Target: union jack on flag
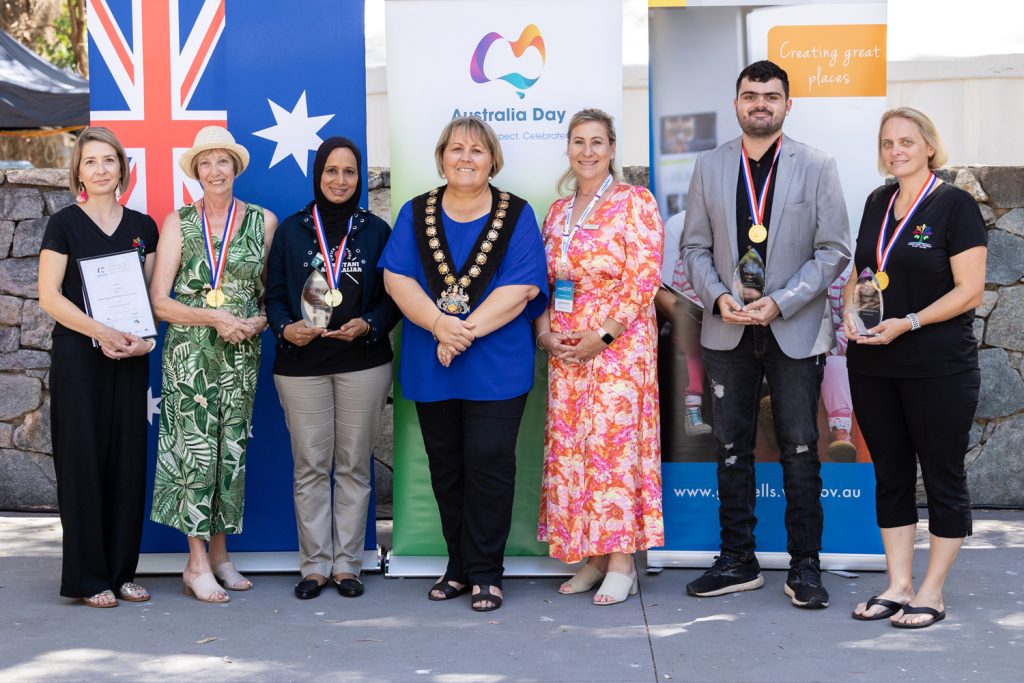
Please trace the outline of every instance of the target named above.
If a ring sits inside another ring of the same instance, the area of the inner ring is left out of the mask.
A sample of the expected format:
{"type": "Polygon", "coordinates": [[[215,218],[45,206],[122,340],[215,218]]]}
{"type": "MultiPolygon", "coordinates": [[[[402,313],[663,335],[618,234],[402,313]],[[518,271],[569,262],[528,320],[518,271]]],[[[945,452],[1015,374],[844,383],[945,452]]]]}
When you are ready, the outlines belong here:
{"type": "Polygon", "coordinates": [[[201,186],[183,174],[176,162],[203,126],[223,125],[251,152],[251,165],[235,186],[240,197],[288,215],[312,197],[308,179],[311,155],[323,138],[333,134],[346,135],[363,146],[365,138],[365,82],[361,3],[337,3],[330,0],[310,0],[289,5],[270,0],[87,0],[92,125],[108,127],[119,137],[129,156],[131,178],[122,202],[161,221],[165,214],[201,195],[201,186]],[[338,43],[324,42],[322,58],[337,58],[344,72],[318,65],[316,44],[310,44],[310,26],[321,36],[344,36],[349,56],[338,54],[338,43]],[[358,24],[352,19],[357,6],[358,24]]]}

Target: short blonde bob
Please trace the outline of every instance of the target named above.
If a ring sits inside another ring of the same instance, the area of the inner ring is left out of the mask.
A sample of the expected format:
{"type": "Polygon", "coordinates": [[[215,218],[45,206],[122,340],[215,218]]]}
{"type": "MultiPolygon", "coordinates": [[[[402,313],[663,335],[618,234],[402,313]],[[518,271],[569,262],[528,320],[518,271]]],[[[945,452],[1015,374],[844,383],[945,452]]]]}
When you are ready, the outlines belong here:
{"type": "Polygon", "coordinates": [[[877,166],[880,174],[884,176],[888,174],[882,155],[882,130],[887,122],[894,117],[904,118],[916,124],[926,144],[933,149],[933,154],[928,161],[928,166],[931,171],[944,166],[948,159],[948,155],[946,147],[935,125],[929,117],[921,111],[912,107],[904,106],[890,109],[883,113],[879,126],[877,145],[878,149],[877,166]]]}
{"type": "MultiPolygon", "coordinates": [[[[573,130],[579,126],[591,122],[601,123],[605,128],[609,144],[615,144],[617,139],[612,116],[600,109],[594,108],[586,108],[574,114],[569,123],[567,133],[567,150],[571,140],[573,130]]],[[[576,175],[571,165],[558,180],[556,188],[559,194],[564,196],[576,191],[577,186],[576,175]]],[[[613,156],[609,165],[609,172],[616,181],[620,180],[620,175],[615,165],[613,156]]]]}
{"type": "Polygon", "coordinates": [[[504,162],[501,147],[497,136],[493,129],[481,119],[473,116],[455,117],[443,128],[435,148],[435,162],[438,173],[441,177],[445,177],[443,167],[443,153],[457,130],[463,130],[471,137],[482,143],[488,150],[492,158],[491,168],[488,174],[491,178],[495,177],[503,167],[504,162]]]}
{"type": "Polygon", "coordinates": [[[115,151],[119,162],[120,174],[118,188],[122,193],[127,190],[130,178],[129,166],[126,154],[118,138],[107,127],[87,127],[80,134],[73,147],[69,168],[69,189],[76,193],[85,189],[80,180],[79,169],[82,159],[84,145],[93,141],[109,144],[115,151]]]}

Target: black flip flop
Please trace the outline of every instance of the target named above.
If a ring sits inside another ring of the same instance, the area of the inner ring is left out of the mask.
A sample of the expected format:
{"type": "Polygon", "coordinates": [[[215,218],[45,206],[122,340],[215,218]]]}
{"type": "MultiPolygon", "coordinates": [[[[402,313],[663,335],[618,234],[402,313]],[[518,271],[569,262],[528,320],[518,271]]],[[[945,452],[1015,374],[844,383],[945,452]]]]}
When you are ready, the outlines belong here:
{"type": "Polygon", "coordinates": [[[479,585],[480,590],[477,594],[472,596],[471,606],[474,611],[481,612],[488,612],[493,611],[501,607],[502,601],[502,597],[492,592],[493,587],[489,585],[479,585]],[[491,602],[491,606],[484,606],[483,602],[491,602]]]}
{"type": "Polygon", "coordinates": [[[877,596],[873,596],[867,601],[865,611],[869,610],[872,607],[878,605],[885,607],[886,609],[872,616],[867,616],[853,612],[851,616],[854,620],[871,621],[886,619],[897,613],[902,609],[904,609],[904,605],[887,599],[880,598],[877,596]]]}
{"type": "Polygon", "coordinates": [[[453,599],[468,591],[470,588],[468,584],[463,584],[462,588],[457,588],[449,583],[449,579],[443,579],[433,585],[428,591],[428,599],[432,601],[443,601],[453,599]],[[433,594],[435,590],[442,593],[444,597],[435,597],[433,594]]]}
{"type": "Polygon", "coordinates": [[[932,620],[919,623],[913,623],[891,622],[893,627],[905,629],[916,629],[927,628],[938,622],[943,620],[946,616],[945,611],[939,611],[929,607],[919,607],[907,605],[903,607],[903,614],[926,614],[933,617],[932,620]]]}

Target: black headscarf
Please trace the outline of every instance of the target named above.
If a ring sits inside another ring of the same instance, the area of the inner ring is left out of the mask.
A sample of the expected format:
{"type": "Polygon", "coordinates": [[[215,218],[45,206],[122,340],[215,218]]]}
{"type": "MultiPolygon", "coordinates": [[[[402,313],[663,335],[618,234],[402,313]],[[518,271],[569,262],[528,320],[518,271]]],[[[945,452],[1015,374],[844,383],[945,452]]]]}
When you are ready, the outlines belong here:
{"type": "Polygon", "coordinates": [[[358,208],[361,192],[362,177],[361,172],[362,160],[360,151],[356,144],[347,138],[339,136],[329,138],[322,143],[318,149],[314,160],[313,189],[315,201],[325,228],[344,228],[344,224],[358,208]],[[320,189],[322,175],[329,155],[335,148],[344,147],[349,149],[355,156],[358,178],[354,193],[348,200],[341,204],[334,203],[327,199],[320,189]]]}

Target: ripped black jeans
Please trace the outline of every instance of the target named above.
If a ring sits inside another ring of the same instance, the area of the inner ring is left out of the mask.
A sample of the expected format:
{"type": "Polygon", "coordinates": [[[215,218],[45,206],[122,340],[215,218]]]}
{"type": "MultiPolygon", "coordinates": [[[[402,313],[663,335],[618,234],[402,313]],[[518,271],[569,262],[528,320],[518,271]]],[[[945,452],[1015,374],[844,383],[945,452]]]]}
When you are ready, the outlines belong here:
{"type": "Polygon", "coordinates": [[[752,557],[755,550],[755,481],[754,452],[762,379],[767,378],[771,399],[771,408],[779,447],[786,501],[785,524],[787,532],[787,548],[793,565],[803,558],[817,558],[821,545],[823,514],[820,498],[822,487],[818,449],[817,411],[824,368],[824,355],[795,360],[783,353],[769,327],[747,326],[739,345],[728,352],[703,348],[703,358],[712,397],[713,430],[717,443],[721,551],[745,559],[752,557]]]}

